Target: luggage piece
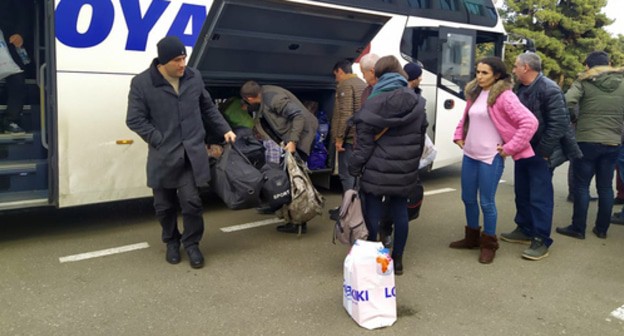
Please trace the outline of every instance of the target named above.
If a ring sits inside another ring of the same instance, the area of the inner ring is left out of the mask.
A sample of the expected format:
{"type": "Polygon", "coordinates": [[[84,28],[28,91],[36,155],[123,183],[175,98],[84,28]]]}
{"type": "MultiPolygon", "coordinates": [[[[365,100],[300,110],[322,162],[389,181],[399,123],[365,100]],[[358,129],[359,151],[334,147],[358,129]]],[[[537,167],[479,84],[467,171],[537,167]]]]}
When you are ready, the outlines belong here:
{"type": "Polygon", "coordinates": [[[12,75],[22,72],[20,68],[14,61],[10,54],[6,40],[5,40],[3,32],[0,29],[0,80],[12,75]]]}
{"type": "Polygon", "coordinates": [[[357,240],[352,247],[344,262],[343,305],[345,309],[357,324],[367,329],[372,329],[391,326],[397,320],[396,303],[396,294],[394,272],[394,264],[389,254],[389,250],[383,247],[383,243],[357,240]]]}
{"type": "Polygon", "coordinates": [[[215,166],[212,182],[216,193],[224,202],[229,209],[246,209],[256,207],[260,204],[260,193],[264,179],[262,173],[254,167],[241,152],[230,144],[226,144],[222,155],[218,160],[215,166]]]}
{"type": "Polygon", "coordinates": [[[303,163],[298,160],[290,153],[286,151],[284,161],[285,167],[288,173],[291,187],[291,201],[289,205],[284,205],[278,213],[279,217],[290,223],[298,225],[306,223],[318,215],[322,215],[322,210],[324,203],[324,198],[314,187],[303,163]]]}
{"type": "Polygon", "coordinates": [[[260,170],[264,166],[266,162],[265,153],[265,148],[263,144],[260,140],[256,138],[251,129],[239,127],[234,129],[234,133],[235,133],[237,137],[234,145],[250,162],[256,169],[260,170]]]}
{"type": "Polygon", "coordinates": [[[364,219],[361,201],[357,190],[353,189],[349,189],[344,194],[339,212],[339,216],[334,226],[334,233],[332,242],[335,244],[336,240],[344,244],[352,245],[357,239],[366,240],[369,234],[364,219]]]}
{"type": "Polygon", "coordinates": [[[268,163],[262,167],[261,171],[264,175],[264,181],[261,193],[261,199],[271,208],[276,210],[290,203],[292,199],[291,196],[291,189],[288,174],[279,164],[268,163]]]}
{"type": "Polygon", "coordinates": [[[242,99],[238,97],[231,97],[225,102],[219,108],[227,121],[233,129],[241,127],[250,128],[254,127],[254,121],[251,115],[246,111],[242,109],[242,99]]]}

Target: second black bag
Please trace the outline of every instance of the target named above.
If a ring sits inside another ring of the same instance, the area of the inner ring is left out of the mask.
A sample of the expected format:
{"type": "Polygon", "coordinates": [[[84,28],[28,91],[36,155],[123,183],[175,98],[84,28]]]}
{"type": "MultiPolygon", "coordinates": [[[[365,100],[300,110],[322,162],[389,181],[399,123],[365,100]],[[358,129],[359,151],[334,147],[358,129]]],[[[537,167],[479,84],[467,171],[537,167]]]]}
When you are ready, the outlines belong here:
{"type": "Polygon", "coordinates": [[[261,199],[268,204],[268,206],[276,211],[284,205],[291,203],[291,188],[287,172],[279,165],[274,163],[268,163],[262,167],[261,171],[264,176],[264,183],[261,192],[261,199]]]}

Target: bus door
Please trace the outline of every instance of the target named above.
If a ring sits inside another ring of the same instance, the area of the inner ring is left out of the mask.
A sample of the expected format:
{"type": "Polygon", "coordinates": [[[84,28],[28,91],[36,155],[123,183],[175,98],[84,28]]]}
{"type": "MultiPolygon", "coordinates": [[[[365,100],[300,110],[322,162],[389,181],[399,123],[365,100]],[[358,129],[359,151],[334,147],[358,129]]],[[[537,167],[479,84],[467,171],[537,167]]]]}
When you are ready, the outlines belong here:
{"type": "Polygon", "coordinates": [[[428,110],[430,123],[434,119],[434,142],[438,152],[434,166],[445,166],[452,163],[457,162],[457,158],[462,156],[460,148],[452,141],[455,129],[463,114],[466,104],[463,90],[466,84],[474,78],[475,45],[476,35],[474,30],[457,29],[444,27],[440,27],[439,32],[438,70],[437,85],[437,97],[435,115],[431,115],[428,110]]]}
{"type": "Polygon", "coordinates": [[[25,63],[22,73],[13,76],[23,76],[24,81],[18,80],[18,85],[15,84],[15,77],[0,81],[0,113],[6,113],[8,109],[13,109],[17,107],[20,111],[18,119],[14,121],[16,128],[0,130],[0,210],[4,210],[49,205],[49,191],[48,134],[46,130],[47,124],[45,119],[46,99],[42,93],[45,86],[41,85],[47,57],[49,29],[44,6],[50,2],[41,0],[19,1],[20,10],[27,15],[18,15],[26,21],[25,25],[29,28],[22,37],[24,41],[23,47],[28,57],[21,59],[25,63]]]}

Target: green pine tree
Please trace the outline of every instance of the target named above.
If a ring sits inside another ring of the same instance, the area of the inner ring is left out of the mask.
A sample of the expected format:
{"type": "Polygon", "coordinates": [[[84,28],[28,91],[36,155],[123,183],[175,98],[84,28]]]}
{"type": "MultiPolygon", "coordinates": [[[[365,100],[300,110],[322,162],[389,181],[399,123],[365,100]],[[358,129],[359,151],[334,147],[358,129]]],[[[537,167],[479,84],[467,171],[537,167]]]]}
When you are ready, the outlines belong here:
{"type": "MultiPolygon", "coordinates": [[[[624,65],[624,55],[621,50],[624,43],[624,36],[613,37],[603,28],[614,21],[601,12],[608,0],[506,0],[501,12],[505,27],[510,35],[520,35],[534,40],[536,51],[542,59],[544,74],[558,83],[565,89],[573,82],[579,72],[584,70],[582,63],[588,53],[597,50],[603,50],[610,53],[613,66],[624,65]]],[[[523,48],[508,46],[505,53],[505,60],[508,66],[512,66],[517,55],[525,50],[523,48]]]]}

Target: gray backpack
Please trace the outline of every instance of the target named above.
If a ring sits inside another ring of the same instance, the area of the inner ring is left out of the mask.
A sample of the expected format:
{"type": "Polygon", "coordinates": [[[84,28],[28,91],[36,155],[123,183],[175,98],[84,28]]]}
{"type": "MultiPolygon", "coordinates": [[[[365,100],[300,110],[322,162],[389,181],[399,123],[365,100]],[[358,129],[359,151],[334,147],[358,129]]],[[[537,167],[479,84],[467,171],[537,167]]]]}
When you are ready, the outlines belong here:
{"type": "Polygon", "coordinates": [[[369,234],[364,220],[361,201],[357,190],[349,189],[344,193],[338,219],[335,224],[333,238],[332,242],[335,244],[336,240],[342,243],[351,245],[358,239],[366,240],[369,234]]]}
{"type": "Polygon", "coordinates": [[[324,198],[314,187],[310,178],[307,173],[305,165],[288,152],[286,151],[284,161],[285,167],[288,173],[291,191],[291,200],[289,204],[283,206],[277,213],[278,217],[282,218],[287,222],[299,225],[307,222],[311,220],[316,216],[322,214],[322,209],[324,205],[324,198]]]}

